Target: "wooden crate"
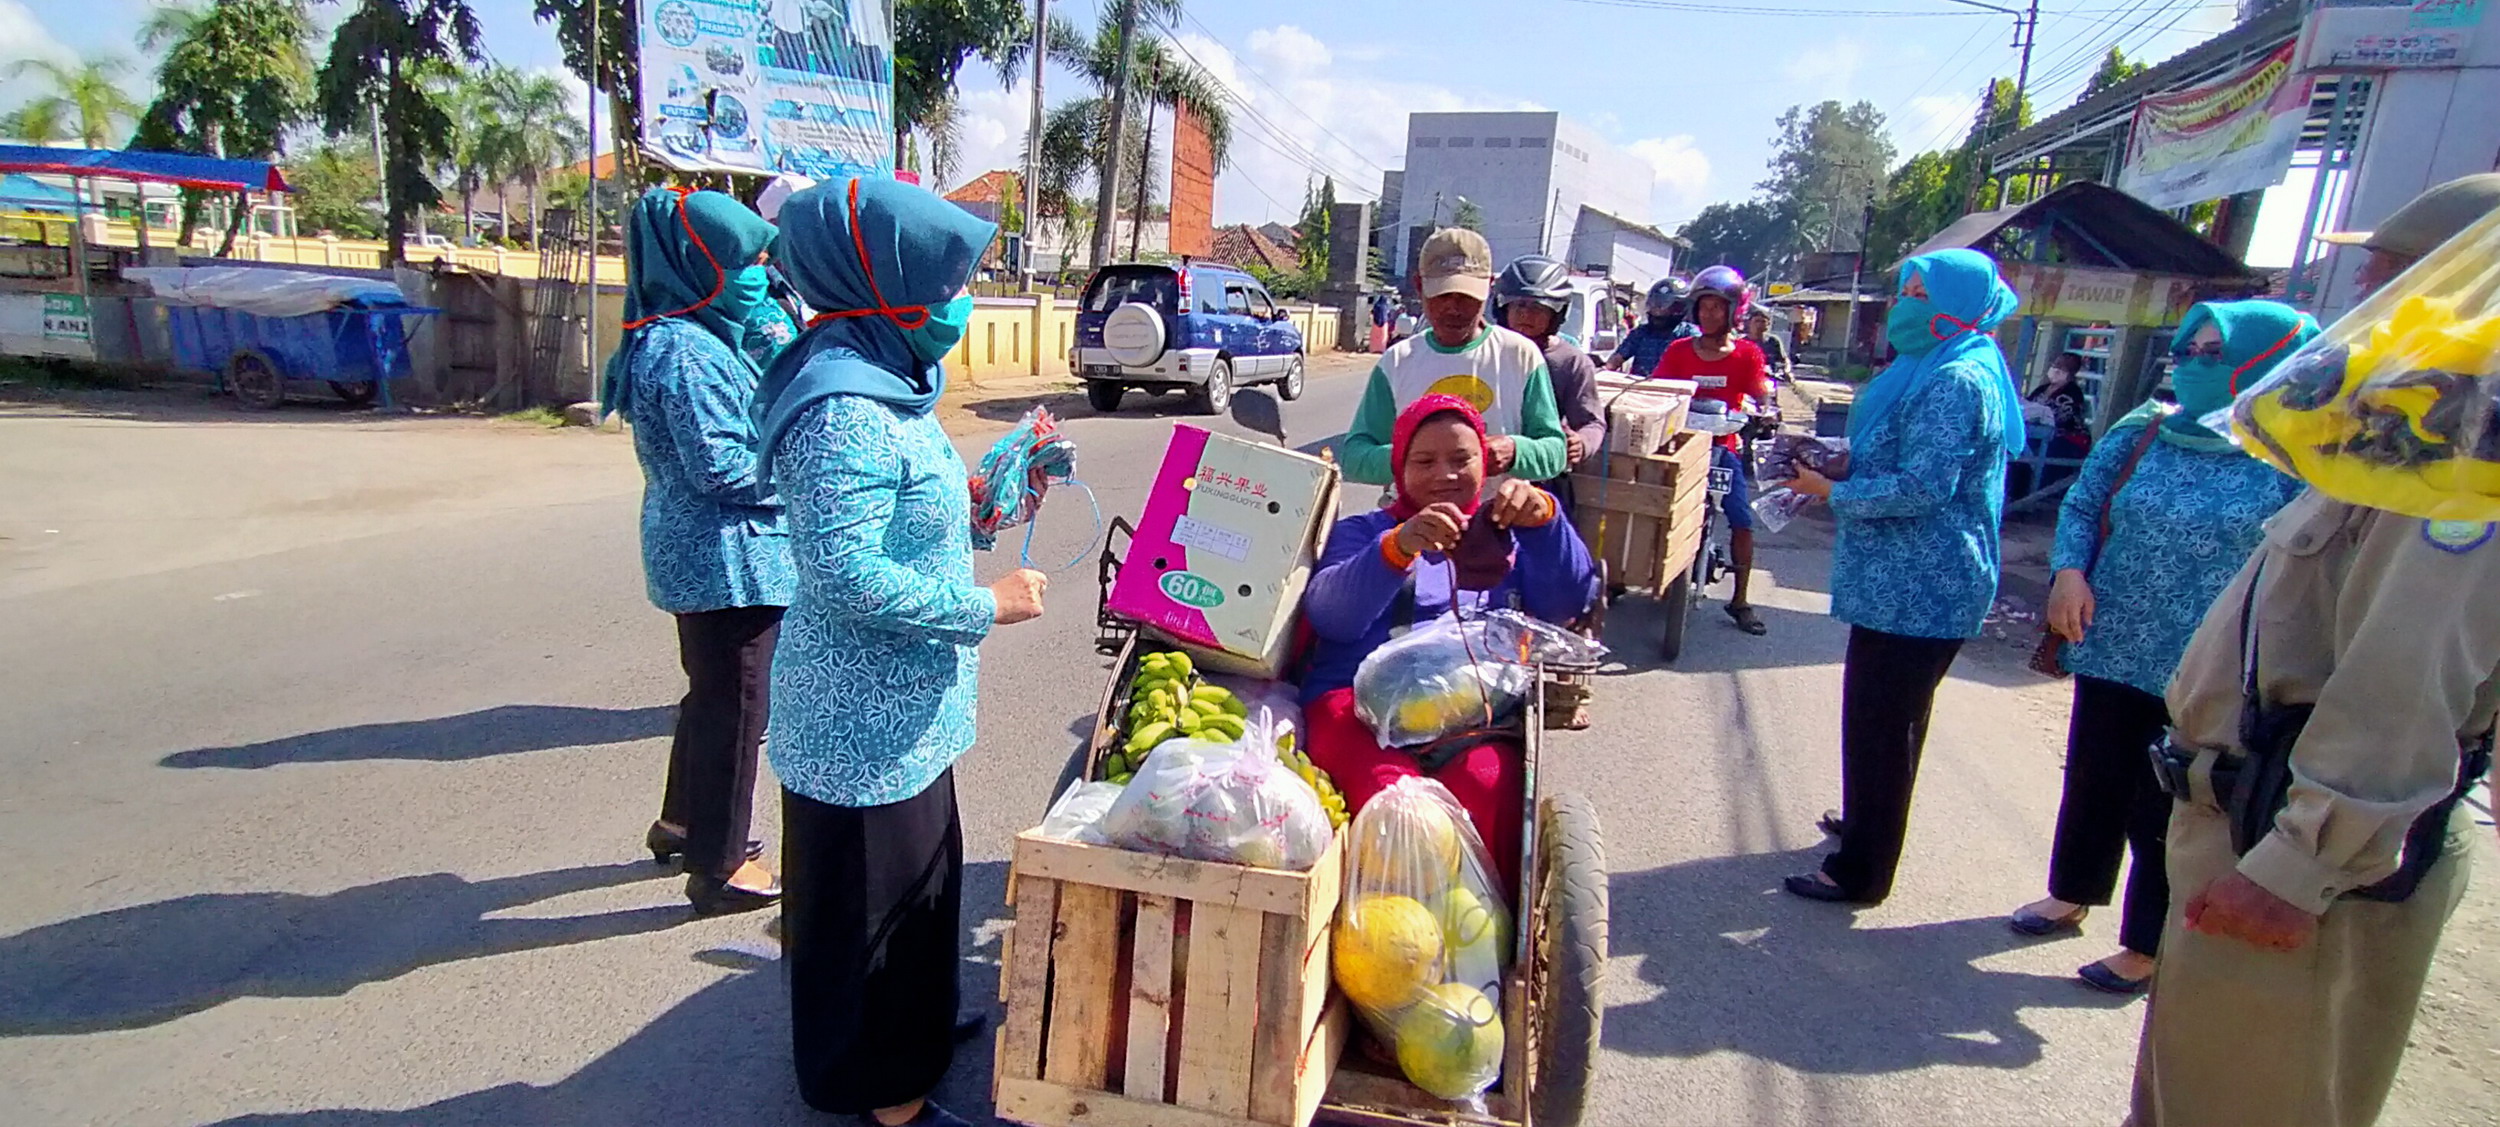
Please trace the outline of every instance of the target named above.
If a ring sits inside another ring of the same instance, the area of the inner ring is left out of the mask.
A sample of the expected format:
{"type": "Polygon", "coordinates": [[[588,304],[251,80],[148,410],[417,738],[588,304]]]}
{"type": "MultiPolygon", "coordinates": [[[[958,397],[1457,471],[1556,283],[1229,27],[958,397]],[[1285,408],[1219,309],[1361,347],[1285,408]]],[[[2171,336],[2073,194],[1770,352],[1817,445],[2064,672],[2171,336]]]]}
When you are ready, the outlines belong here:
{"type": "Polygon", "coordinates": [[[1607,453],[1604,474],[1573,474],[1576,525],[1595,556],[1608,564],[1613,583],[1661,595],[1687,569],[1700,544],[1712,448],[1710,436],[1687,430],[1676,435],[1661,455],[1607,453]]]}
{"type": "Polygon", "coordinates": [[[1313,870],[1300,873],[1198,861],[1046,839],[1029,830],[1016,841],[1009,892],[1018,922],[1007,943],[1001,990],[1007,1013],[998,1035],[993,1097],[999,1119],[1040,1127],[1302,1127],[1310,1122],[1336,1068],[1349,1029],[1345,1003],[1331,998],[1329,931],[1339,900],[1346,837],[1341,831],[1313,870]]]}

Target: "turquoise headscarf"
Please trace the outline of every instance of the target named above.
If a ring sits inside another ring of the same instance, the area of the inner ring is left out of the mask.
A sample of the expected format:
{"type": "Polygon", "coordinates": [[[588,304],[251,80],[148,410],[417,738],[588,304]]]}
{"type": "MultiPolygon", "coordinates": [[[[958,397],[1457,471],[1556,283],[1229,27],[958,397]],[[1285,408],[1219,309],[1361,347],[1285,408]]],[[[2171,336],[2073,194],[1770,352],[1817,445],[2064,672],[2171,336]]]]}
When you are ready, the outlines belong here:
{"type": "Polygon", "coordinates": [[[831,395],[848,394],[878,399],[917,416],[934,408],[946,378],[940,363],[922,359],[911,344],[912,331],[928,325],[970,277],[998,227],[922,188],[891,179],[832,181],[791,195],[778,216],[782,236],[777,263],[804,301],[819,312],[806,331],[764,371],[756,399],[761,458],[768,468],[779,437],[805,408],[831,395]]]}
{"type": "MultiPolygon", "coordinates": [[[[2313,317],[2281,302],[2258,300],[2200,303],[2189,308],[2173,336],[2174,366],[2171,379],[2180,409],[2164,413],[2163,438],[2200,447],[2229,448],[2231,441],[2203,426],[2199,420],[2228,406],[2239,391],[2254,384],[2321,331],[2313,317]],[[2221,333],[2222,354],[2219,358],[2187,355],[2197,331],[2209,323],[2221,333]]],[[[2149,421],[2140,409],[2116,425],[2123,426],[2149,421]]]]}
{"type": "Polygon", "coordinates": [[[744,290],[732,284],[778,238],[776,228],[729,195],[718,192],[654,188],[637,201],[626,223],[627,289],[623,314],[624,338],[607,367],[600,400],[602,414],[622,412],[628,403],[643,327],[673,317],[696,323],[729,346],[733,354],[752,364],[747,348],[748,317],[737,303],[744,290]]]}
{"type": "Polygon", "coordinates": [[[2021,453],[2026,440],[2020,395],[1991,332],[2020,305],[2018,295],[2000,279],[1993,259],[1977,250],[1951,249],[1910,258],[1901,265],[1896,284],[1905,284],[1912,276],[1922,278],[1929,297],[1923,300],[1896,296],[1886,330],[1900,354],[1893,364],[1858,392],[1848,431],[1854,437],[1868,430],[1947,366],[1959,363],[1976,364],[1988,374],[1985,425],[1998,434],[2008,457],[2021,453]]]}

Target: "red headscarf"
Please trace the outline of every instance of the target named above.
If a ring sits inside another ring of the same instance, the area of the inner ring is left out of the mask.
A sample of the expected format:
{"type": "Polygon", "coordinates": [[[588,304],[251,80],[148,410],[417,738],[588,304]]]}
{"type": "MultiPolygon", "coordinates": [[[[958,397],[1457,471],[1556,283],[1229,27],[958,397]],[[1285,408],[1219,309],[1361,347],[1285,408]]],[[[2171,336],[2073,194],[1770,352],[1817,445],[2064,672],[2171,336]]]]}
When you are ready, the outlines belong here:
{"type": "MultiPolygon", "coordinates": [[[[1390,507],[1391,514],[1401,521],[1412,518],[1423,508],[1408,493],[1404,478],[1404,472],[1411,443],[1416,431],[1427,418],[1447,412],[1459,415],[1476,435],[1479,444],[1480,456],[1489,468],[1490,455],[1486,437],[1486,425],[1480,412],[1466,400],[1449,394],[1428,394],[1419,398],[1402,411],[1395,421],[1391,448],[1394,500],[1390,507]]],[[[1479,499],[1472,497],[1460,506],[1465,513],[1473,515],[1479,499]]]]}

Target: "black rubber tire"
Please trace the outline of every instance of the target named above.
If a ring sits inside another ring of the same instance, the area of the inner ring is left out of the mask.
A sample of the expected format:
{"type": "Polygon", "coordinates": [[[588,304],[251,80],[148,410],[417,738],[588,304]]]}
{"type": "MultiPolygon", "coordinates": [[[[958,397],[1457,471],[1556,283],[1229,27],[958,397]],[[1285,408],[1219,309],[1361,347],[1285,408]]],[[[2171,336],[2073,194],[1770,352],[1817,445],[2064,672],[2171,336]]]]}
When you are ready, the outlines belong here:
{"type": "Polygon", "coordinates": [[[277,408],[284,400],[285,382],[282,372],[271,359],[259,351],[246,349],[231,354],[226,369],[226,387],[242,407],[255,410],[269,410],[277,408]]]}
{"type": "Polygon", "coordinates": [[[1042,806],[1042,813],[1046,817],[1050,809],[1071,786],[1082,779],[1088,761],[1089,741],[1080,741],[1070,754],[1055,783],[1045,797],[1042,806]]]}
{"type": "Polygon", "coordinates": [[[1220,416],[1228,413],[1232,397],[1232,366],[1230,360],[1218,358],[1208,373],[1205,382],[1194,392],[1194,403],[1199,413],[1220,416]]]}
{"type": "Polygon", "coordinates": [[[1294,401],[1299,399],[1305,391],[1306,375],[1304,358],[1298,354],[1290,359],[1289,366],[1285,375],[1278,383],[1278,396],[1285,401],[1294,401]]]}
{"type": "Polygon", "coordinates": [[[1579,794],[1555,793],[1540,802],[1538,944],[1534,955],[1543,974],[1531,1044],[1530,1121],[1538,1127],[1577,1127],[1586,1109],[1602,1044],[1602,983],[1608,956],[1609,884],[1600,828],[1593,803],[1579,794]]]}
{"type": "Polygon", "coordinates": [[[379,386],[376,382],[356,382],[328,381],[329,386],[339,398],[351,407],[363,407],[372,404],[377,398],[379,386]]]}
{"type": "Polygon", "coordinates": [[[1089,381],[1085,384],[1088,403],[1096,412],[1105,414],[1114,413],[1118,410],[1125,391],[1124,386],[1115,382],[1101,381],[1089,381]]]}
{"type": "Polygon", "coordinates": [[[1679,659],[1682,650],[1693,601],[1693,583],[1691,573],[1687,571],[1676,578],[1662,597],[1664,627],[1660,650],[1662,660],[1671,663],[1679,659]]]}

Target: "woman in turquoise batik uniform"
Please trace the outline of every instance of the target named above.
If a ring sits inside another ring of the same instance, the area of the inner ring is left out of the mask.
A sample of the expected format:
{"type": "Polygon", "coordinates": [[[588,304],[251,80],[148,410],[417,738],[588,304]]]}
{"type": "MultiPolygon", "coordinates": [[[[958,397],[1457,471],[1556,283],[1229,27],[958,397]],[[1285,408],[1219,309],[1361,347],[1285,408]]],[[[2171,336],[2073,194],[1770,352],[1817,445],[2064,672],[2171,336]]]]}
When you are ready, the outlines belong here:
{"type": "Polygon", "coordinates": [[[628,221],[625,339],[608,366],[601,406],[628,417],[646,483],[641,516],[641,541],[649,598],[677,619],[681,663],[690,683],[678,715],[660,816],[645,841],[659,860],[683,852],[689,898],[702,913],[740,910],[768,905],[779,892],[748,834],[759,748],[767,720],[766,686],[777,629],[794,583],[780,508],[759,479],[751,411],[761,361],[772,358],[772,339],[788,340],[788,320],[766,295],[763,262],[776,234],[771,226],[726,194],[655,189],[638,201],[628,221]]]}
{"type": "Polygon", "coordinates": [[[2064,499],[2054,548],[2049,624],[2072,643],[2062,649],[2062,663],[2075,677],[2063,793],[2048,877],[2049,896],[2014,912],[2008,924],[2021,933],[2041,937],[2078,932],[2089,907],[2111,902],[2122,854],[2133,850],[2116,953],[2077,970],[2084,982],[2113,993],[2136,994],[2149,987],[2169,901],[2164,840],[2172,804],[2157,786],[2146,751],[2170,724],[2163,694],[2204,613],[2262,539],[2265,522],[2304,488],[2199,423],[2320,331],[2310,316],[2275,301],[2196,304],[2180,322],[2172,380],[2179,406],[2150,403],[2117,423],[2093,452],[2064,499]]]}
{"type": "Polygon", "coordinates": [[[1831,578],[1832,615],[1850,624],[1842,699],[1843,807],[1835,825],[1841,843],[1817,872],[1787,878],[1787,890],[1806,898],[1872,904],[1888,897],[1899,858],[1916,771],[1936,690],[1965,640],[1977,634],[1993,602],[1999,578],[1999,536],[2006,462],[2025,442],[2019,395],[1991,333],[2017,305],[2016,295],[1999,279],[1993,260],[1980,252],[1949,249],[1905,261],[1885,331],[1900,357],[1859,393],[1850,424],[1851,453],[1846,480],[1831,481],[1807,468],[1794,488],[1828,500],[1837,523],[1831,578]]]}
{"type": "Polygon", "coordinates": [[[765,375],[758,399],[762,455],[790,513],[798,587],[775,657],[770,758],[783,784],[784,948],[798,1085],[809,1105],[883,1124],[963,1124],[925,1099],[949,1069],[955,1040],[962,846],[951,765],[973,743],[978,645],[995,626],[1038,617],[1044,580],[1037,571],[1017,571],[986,589],[974,583],[967,470],[933,414],[946,378],[939,362],[963,335],[973,307],[963,287],[997,228],[920,188],[886,179],[831,182],[793,194],[780,211],[783,270],[808,305],[823,312],[765,375]]]}

